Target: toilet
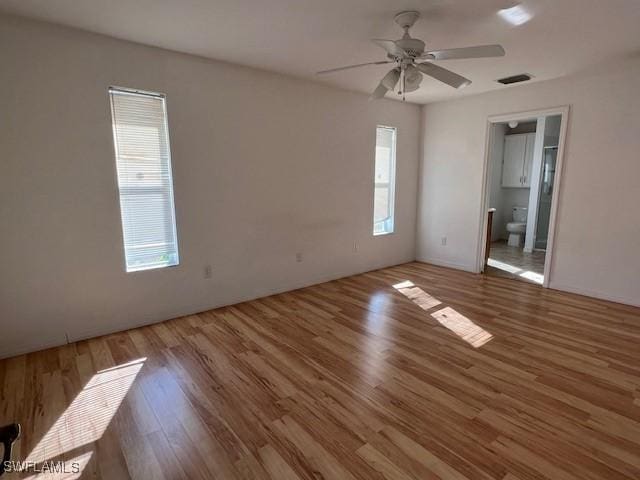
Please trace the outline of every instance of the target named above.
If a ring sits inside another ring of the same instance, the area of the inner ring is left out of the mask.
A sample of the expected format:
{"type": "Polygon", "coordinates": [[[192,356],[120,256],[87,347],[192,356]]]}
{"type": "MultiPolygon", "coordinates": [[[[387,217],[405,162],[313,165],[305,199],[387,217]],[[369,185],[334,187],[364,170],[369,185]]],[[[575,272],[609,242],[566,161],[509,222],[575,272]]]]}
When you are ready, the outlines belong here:
{"type": "Polygon", "coordinates": [[[526,231],[527,211],[527,207],[514,207],[512,215],[513,221],[506,224],[506,229],[509,234],[508,241],[509,246],[519,247],[522,246],[522,238],[526,231]]]}

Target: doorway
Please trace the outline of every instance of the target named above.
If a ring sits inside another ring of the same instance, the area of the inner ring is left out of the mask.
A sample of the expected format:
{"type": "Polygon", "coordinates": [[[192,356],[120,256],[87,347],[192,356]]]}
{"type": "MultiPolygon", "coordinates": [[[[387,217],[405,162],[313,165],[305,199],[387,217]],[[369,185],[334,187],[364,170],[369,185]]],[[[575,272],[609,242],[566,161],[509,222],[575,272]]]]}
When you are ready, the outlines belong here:
{"type": "Polygon", "coordinates": [[[548,286],[551,272],[551,259],[560,181],[563,145],[566,134],[568,107],[489,117],[485,163],[484,188],[478,262],[478,270],[483,273],[548,286]]]}

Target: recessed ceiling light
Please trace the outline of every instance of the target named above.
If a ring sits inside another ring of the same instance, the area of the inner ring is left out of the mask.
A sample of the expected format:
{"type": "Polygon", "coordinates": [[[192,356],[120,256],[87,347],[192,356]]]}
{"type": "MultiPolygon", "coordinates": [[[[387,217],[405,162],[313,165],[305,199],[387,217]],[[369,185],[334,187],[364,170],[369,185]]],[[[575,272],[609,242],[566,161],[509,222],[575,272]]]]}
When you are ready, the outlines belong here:
{"type": "Polygon", "coordinates": [[[513,26],[518,26],[522,25],[526,23],[531,19],[533,15],[523,6],[521,4],[517,4],[512,7],[499,10],[497,13],[501,18],[513,26]]]}

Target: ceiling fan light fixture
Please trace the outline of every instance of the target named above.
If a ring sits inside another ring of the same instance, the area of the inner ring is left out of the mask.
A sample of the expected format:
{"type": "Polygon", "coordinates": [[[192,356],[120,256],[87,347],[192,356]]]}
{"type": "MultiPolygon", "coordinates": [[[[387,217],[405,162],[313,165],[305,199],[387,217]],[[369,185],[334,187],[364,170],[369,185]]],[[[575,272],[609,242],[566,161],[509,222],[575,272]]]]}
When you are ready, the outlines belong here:
{"type": "Polygon", "coordinates": [[[417,76],[419,77],[415,77],[411,80],[407,78],[405,81],[405,85],[404,90],[405,93],[409,93],[418,90],[420,86],[422,79],[422,75],[417,76]]]}
{"type": "Polygon", "coordinates": [[[422,75],[418,69],[413,65],[408,65],[405,70],[405,74],[407,83],[411,83],[422,79],[422,75]]]}
{"type": "Polygon", "coordinates": [[[399,82],[398,93],[405,99],[404,94],[418,89],[424,75],[431,77],[454,88],[459,89],[471,84],[471,80],[432,62],[442,60],[499,57],[505,56],[504,48],[499,45],[482,45],[439,50],[425,52],[425,43],[419,39],[412,38],[408,32],[420,15],[418,11],[405,11],[397,14],[394,19],[399,26],[403,28],[404,32],[403,36],[397,40],[381,39],[372,39],[373,43],[382,48],[386,53],[386,60],[363,63],[330,69],[317,72],[319,74],[331,73],[371,65],[378,65],[388,63],[396,65],[382,79],[370,97],[376,99],[384,97],[388,91],[394,91],[399,82]]]}

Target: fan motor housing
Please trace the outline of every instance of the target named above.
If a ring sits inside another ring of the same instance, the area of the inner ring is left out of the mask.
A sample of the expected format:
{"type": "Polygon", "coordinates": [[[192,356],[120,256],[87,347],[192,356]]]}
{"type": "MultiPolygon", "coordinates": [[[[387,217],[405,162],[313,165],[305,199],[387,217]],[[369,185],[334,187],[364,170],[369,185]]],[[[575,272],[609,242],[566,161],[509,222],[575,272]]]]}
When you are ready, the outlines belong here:
{"type": "Polygon", "coordinates": [[[410,56],[414,57],[418,57],[423,53],[425,48],[425,44],[422,40],[413,38],[403,38],[396,41],[396,45],[406,51],[410,56]]]}

